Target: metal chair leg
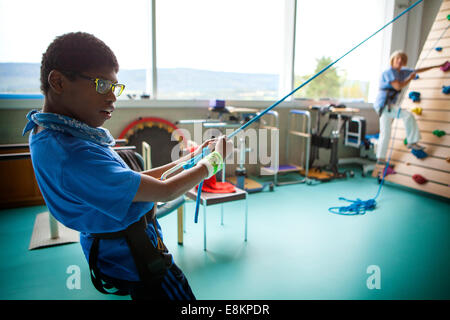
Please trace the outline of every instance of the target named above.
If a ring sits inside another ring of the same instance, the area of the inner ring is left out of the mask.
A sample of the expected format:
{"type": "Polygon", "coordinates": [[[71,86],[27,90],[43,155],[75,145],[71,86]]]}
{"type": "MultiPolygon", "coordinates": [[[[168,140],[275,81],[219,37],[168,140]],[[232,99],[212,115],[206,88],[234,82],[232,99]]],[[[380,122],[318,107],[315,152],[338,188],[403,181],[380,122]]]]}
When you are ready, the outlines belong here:
{"type": "Polygon", "coordinates": [[[245,202],[245,241],[247,241],[247,232],[248,226],[247,228],[248,218],[248,193],[246,193],[245,202]]]}
{"type": "Polygon", "coordinates": [[[206,251],[206,205],[207,204],[203,205],[203,209],[204,221],[204,251],[206,251]]]}

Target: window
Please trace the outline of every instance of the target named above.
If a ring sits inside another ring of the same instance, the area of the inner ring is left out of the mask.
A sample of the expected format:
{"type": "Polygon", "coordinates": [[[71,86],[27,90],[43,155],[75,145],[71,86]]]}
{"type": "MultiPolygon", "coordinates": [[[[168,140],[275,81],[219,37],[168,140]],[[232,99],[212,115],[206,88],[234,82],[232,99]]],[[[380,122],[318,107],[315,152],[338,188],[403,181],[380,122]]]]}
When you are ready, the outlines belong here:
{"type": "MultiPolygon", "coordinates": [[[[385,1],[375,0],[344,0],[340,1],[330,0],[313,1],[305,0],[297,0],[296,30],[295,77],[294,87],[297,87],[307,79],[338,58],[385,24],[385,1]]],[[[341,60],[335,65],[309,84],[295,93],[295,98],[336,98],[342,100],[354,100],[373,101],[376,94],[381,68],[382,46],[383,36],[381,32],[341,60]]]]}
{"type": "Polygon", "coordinates": [[[282,60],[283,21],[283,1],[271,0],[189,0],[164,0],[156,2],[156,31],[158,99],[196,99],[259,100],[276,99],[278,94],[278,83],[282,60]]]}
{"type": "MultiPolygon", "coordinates": [[[[285,1],[273,0],[189,0],[156,0],[157,99],[275,100],[288,92],[279,92],[280,77],[287,58],[284,49],[286,34],[285,1]]],[[[39,93],[39,69],[42,54],[55,37],[67,32],[82,31],[92,33],[104,41],[115,52],[120,64],[119,81],[126,84],[126,89],[120,99],[127,99],[133,95],[138,97],[143,93],[155,95],[147,90],[146,76],[151,67],[151,38],[150,11],[151,0],[137,0],[128,2],[109,0],[52,1],[0,0],[0,93],[39,93]]],[[[385,0],[323,0],[317,1],[297,0],[294,74],[296,87],[322,67],[333,61],[380,27],[385,23],[385,0]]],[[[296,92],[295,97],[352,99],[372,101],[376,94],[381,67],[383,31],[343,59],[330,70],[307,86],[296,92]]]]}
{"type": "Polygon", "coordinates": [[[126,84],[126,90],[120,98],[126,98],[127,94],[141,94],[146,88],[145,77],[146,69],[149,64],[149,4],[147,0],[136,0],[127,2],[119,1],[94,1],[90,0],[62,1],[43,0],[37,1],[13,0],[15,1],[0,0],[0,93],[40,93],[40,64],[43,53],[56,36],[69,32],[81,31],[91,33],[105,42],[115,53],[120,65],[120,70],[118,76],[119,81],[126,84]]]}

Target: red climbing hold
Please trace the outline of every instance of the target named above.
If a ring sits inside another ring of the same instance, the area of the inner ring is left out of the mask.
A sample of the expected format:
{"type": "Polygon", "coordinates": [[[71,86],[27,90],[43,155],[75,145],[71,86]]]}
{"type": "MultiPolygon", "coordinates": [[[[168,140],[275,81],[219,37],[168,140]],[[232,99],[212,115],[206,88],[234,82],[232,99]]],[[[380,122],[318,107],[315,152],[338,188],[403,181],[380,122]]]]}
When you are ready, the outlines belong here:
{"type": "Polygon", "coordinates": [[[449,61],[445,61],[447,62],[441,66],[440,69],[445,72],[450,70],[450,63],[449,61]]]}
{"type": "Polygon", "coordinates": [[[412,178],[415,182],[419,184],[423,184],[427,182],[428,180],[419,174],[414,174],[412,177],[412,178]]]}

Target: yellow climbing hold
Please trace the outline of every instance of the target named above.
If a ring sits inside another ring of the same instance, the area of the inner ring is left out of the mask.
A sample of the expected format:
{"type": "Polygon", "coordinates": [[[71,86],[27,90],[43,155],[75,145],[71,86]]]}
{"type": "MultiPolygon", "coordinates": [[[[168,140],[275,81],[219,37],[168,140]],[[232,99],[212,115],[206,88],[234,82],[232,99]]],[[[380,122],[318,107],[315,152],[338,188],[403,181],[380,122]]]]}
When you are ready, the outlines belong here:
{"type": "Polygon", "coordinates": [[[412,109],[411,108],[411,112],[416,113],[414,114],[420,115],[422,114],[422,110],[424,110],[420,107],[416,107],[412,109]]]}

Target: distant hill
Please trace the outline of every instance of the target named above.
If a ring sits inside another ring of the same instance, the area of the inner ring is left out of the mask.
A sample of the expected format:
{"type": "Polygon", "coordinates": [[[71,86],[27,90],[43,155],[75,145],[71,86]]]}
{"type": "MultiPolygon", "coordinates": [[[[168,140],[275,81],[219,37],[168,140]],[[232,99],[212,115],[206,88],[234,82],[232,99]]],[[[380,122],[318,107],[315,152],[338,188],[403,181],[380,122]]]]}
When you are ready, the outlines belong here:
{"type": "MultiPolygon", "coordinates": [[[[167,99],[185,98],[190,99],[209,99],[213,98],[220,99],[273,99],[277,97],[278,83],[278,75],[270,74],[253,74],[226,72],[220,72],[183,68],[164,68],[158,70],[158,98],[167,99]]],[[[0,63],[0,93],[39,93],[40,81],[40,63],[0,63]]],[[[118,79],[127,86],[124,94],[135,94],[140,95],[146,91],[146,73],[145,69],[131,70],[119,70],[118,79]]]]}
{"type": "MultiPolygon", "coordinates": [[[[278,82],[279,76],[274,74],[255,74],[228,72],[222,72],[184,68],[163,68],[158,70],[158,99],[213,99],[236,100],[276,100],[278,96],[278,82]]],[[[20,93],[31,94],[40,93],[40,63],[0,63],[0,93],[20,93]]],[[[138,97],[146,91],[146,71],[142,69],[130,70],[125,69],[119,71],[118,78],[120,82],[125,84],[126,88],[121,98],[127,99],[127,95],[134,95],[138,97]]],[[[356,80],[345,80],[339,90],[340,99],[368,101],[369,82],[356,80]]],[[[301,91],[297,98],[305,98],[301,91]]]]}
{"type": "Polygon", "coordinates": [[[0,92],[5,93],[5,92],[12,93],[39,93],[40,89],[40,64],[34,63],[0,63],[0,92]]]}

